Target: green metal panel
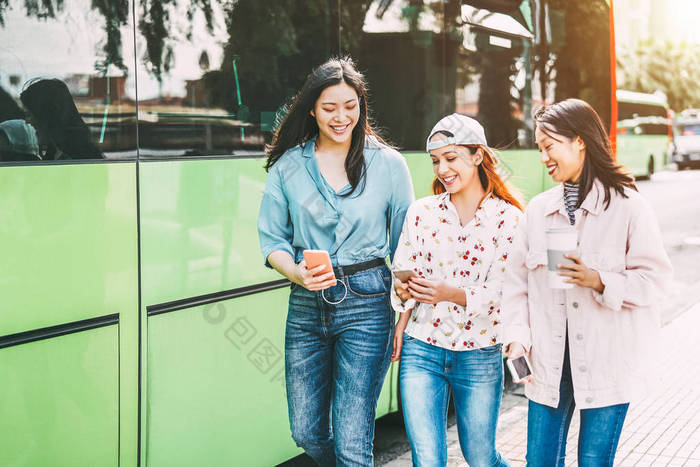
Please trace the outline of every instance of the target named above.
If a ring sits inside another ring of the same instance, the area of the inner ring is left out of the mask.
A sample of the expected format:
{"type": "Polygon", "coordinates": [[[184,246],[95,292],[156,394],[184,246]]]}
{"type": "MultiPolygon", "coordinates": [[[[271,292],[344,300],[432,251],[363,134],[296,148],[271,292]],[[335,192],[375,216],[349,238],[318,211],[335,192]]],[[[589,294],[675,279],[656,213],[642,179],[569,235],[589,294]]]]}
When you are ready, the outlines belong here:
{"type": "Polygon", "coordinates": [[[654,155],[654,170],[661,170],[666,162],[666,156],[668,148],[668,135],[623,135],[617,134],[617,152],[618,162],[628,168],[633,175],[640,176],[648,174],[648,164],[650,156],[654,155]]]}
{"type": "MultiPolygon", "coordinates": [[[[138,292],[135,163],[114,163],[4,167],[0,168],[0,216],[8,221],[0,225],[0,254],[6,274],[0,274],[0,294],[3,298],[3,310],[0,314],[0,336],[115,313],[120,314],[121,376],[121,466],[136,464],[138,361],[138,292]]],[[[50,386],[42,385],[41,389],[50,397],[50,386]]],[[[92,377],[86,373],[81,378],[92,377]]]]}
{"type": "Polygon", "coordinates": [[[86,467],[118,465],[119,391],[118,325],[105,327],[59,337],[6,348],[0,350],[0,366],[3,375],[0,387],[0,465],[5,467],[56,466],[86,467]]]}
{"type": "Polygon", "coordinates": [[[509,182],[522,194],[525,201],[528,201],[537,194],[555,186],[556,184],[547,173],[544,165],[541,161],[541,156],[538,150],[505,150],[498,153],[500,159],[502,164],[503,177],[509,182]]]}
{"type": "Polygon", "coordinates": [[[301,452],[291,439],[287,417],[283,358],[285,321],[289,288],[247,296],[211,305],[148,317],[148,368],[146,464],[150,467],[168,466],[221,465],[267,466],[276,464],[301,452]]]}
{"type": "Polygon", "coordinates": [[[263,159],[226,159],[222,160],[170,161],[141,163],[140,170],[142,270],[143,304],[148,305],[279,279],[279,274],[265,267],[258,243],[257,230],[257,214],[267,174],[262,167],[263,159]]]}
{"type": "Polygon", "coordinates": [[[137,318],[135,311],[137,295],[137,253],[135,177],[135,163],[118,164],[6,167],[0,168],[0,218],[6,220],[0,224],[0,255],[5,273],[0,274],[0,294],[3,298],[3,311],[0,315],[0,335],[4,335],[129,310],[137,318]]]}

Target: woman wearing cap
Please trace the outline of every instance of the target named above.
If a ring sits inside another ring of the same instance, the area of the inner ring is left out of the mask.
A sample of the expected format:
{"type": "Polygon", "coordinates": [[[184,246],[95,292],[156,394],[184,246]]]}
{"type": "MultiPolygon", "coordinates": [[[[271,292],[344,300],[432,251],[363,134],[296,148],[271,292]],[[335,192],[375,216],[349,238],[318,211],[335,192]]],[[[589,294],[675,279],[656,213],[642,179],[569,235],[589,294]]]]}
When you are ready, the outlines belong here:
{"type": "Polygon", "coordinates": [[[411,270],[415,275],[404,284],[395,278],[391,304],[402,314],[395,327],[393,361],[400,360],[400,389],[405,422],[415,466],[445,466],[447,461],[446,420],[450,389],[454,398],[460,444],[465,459],[471,467],[509,465],[495,449],[495,437],[503,383],[503,366],[500,341],[501,315],[500,305],[506,259],[512,246],[514,232],[521,213],[520,205],[495,171],[496,159],[486,143],[483,129],[475,120],[459,114],[452,114],[439,121],[431,131],[427,143],[434,170],[433,195],[416,201],[409,207],[393,263],[394,270],[411,270]]]}
{"type": "Polygon", "coordinates": [[[372,466],[375,408],[390,361],[394,314],[390,304],[391,274],[385,263],[386,255],[393,256],[406,210],[413,199],[413,188],[405,159],[375,135],[370,125],[365,81],[350,59],[331,59],[311,72],[278,129],[268,150],[267,168],[269,172],[261,205],[258,227],[263,256],[268,264],[292,281],[285,339],[285,371],[290,423],[293,439],[321,466],[372,466]],[[328,250],[335,270],[336,286],[329,274],[315,276],[324,266],[309,270],[303,260],[303,251],[308,249],[328,250]]]}
{"type": "Polygon", "coordinates": [[[535,115],[536,141],[541,153],[541,160],[558,186],[533,198],[525,211],[509,262],[502,308],[507,321],[504,333],[508,356],[513,359],[527,352],[533,367],[531,381],[524,386],[529,400],[527,466],[564,466],[567,434],[575,406],[581,409],[578,445],[578,463],[583,466],[612,466],[618,441],[629,404],[646,386],[643,376],[653,374],[648,357],[660,316],[653,305],[658,294],[668,283],[672,271],[652,208],[636,190],[633,178],[622,172],[613,160],[610,143],[600,118],[589,104],[576,98],[541,108],[535,115]],[[565,255],[572,262],[548,266],[548,231],[567,229],[578,241],[577,253],[565,255]],[[548,269],[557,268],[570,289],[552,289],[548,284],[548,269]]]}

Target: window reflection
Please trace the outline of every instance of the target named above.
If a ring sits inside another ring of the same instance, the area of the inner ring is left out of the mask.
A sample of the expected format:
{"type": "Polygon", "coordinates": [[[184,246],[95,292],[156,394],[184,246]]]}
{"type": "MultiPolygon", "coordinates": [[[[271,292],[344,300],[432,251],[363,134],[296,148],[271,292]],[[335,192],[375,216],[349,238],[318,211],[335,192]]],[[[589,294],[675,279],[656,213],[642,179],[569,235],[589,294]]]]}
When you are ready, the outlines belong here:
{"type": "Polygon", "coordinates": [[[172,3],[148,0],[138,9],[137,56],[144,58],[139,64],[139,137],[140,154],[146,156],[201,156],[223,154],[243,155],[262,152],[264,143],[270,140],[277,116],[284,111],[284,106],[301,85],[310,69],[338,52],[341,45],[349,46],[361,37],[353,37],[353,29],[361,28],[365,10],[358,3],[343,6],[339,0],[319,2],[241,0],[234,2],[217,1],[172,3]],[[340,31],[339,19],[347,20],[347,27],[340,31]]]}
{"type": "MultiPolygon", "coordinates": [[[[280,115],[310,69],[333,55],[350,53],[368,77],[375,119],[387,138],[405,150],[423,150],[426,132],[443,115],[457,111],[478,119],[484,125],[491,145],[511,148],[532,147],[532,107],[573,96],[588,100],[606,121],[610,119],[609,10],[606,0],[579,2],[556,0],[334,0],[319,2],[239,0],[141,0],[135,4],[136,19],[131,19],[132,5],[129,0],[0,0],[0,121],[22,120],[36,131],[39,149],[36,154],[26,155],[26,160],[127,158],[135,156],[137,119],[140,156],[151,157],[260,154],[280,115]],[[55,87],[43,95],[37,86],[55,87]]],[[[3,131],[3,148],[10,150],[8,133],[3,131]]]]}
{"type": "Polygon", "coordinates": [[[0,2],[0,122],[4,123],[0,137],[3,161],[44,161],[86,159],[114,159],[136,157],[136,126],[135,87],[133,79],[133,51],[133,34],[130,28],[130,3],[126,0],[115,0],[108,2],[92,2],[88,0],[9,0],[0,2]]]}
{"type": "Polygon", "coordinates": [[[366,67],[378,123],[389,130],[390,136],[403,149],[422,150],[425,144],[424,138],[434,122],[443,115],[456,111],[477,119],[484,125],[489,143],[502,148],[533,148],[532,108],[570,97],[578,97],[589,101],[609,124],[610,106],[609,8],[606,0],[575,2],[560,0],[443,0],[415,2],[409,0],[377,1],[370,6],[364,24],[363,48],[352,53],[366,67]]]}

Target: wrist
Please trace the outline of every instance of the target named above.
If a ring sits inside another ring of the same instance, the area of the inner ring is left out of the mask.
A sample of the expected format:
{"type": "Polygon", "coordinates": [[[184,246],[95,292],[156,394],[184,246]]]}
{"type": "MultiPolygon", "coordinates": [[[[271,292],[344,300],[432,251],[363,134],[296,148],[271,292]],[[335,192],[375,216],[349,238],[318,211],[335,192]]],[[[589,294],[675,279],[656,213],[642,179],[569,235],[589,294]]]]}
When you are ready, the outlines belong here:
{"type": "Polygon", "coordinates": [[[464,290],[458,287],[450,286],[450,296],[449,301],[458,305],[462,306],[466,306],[466,295],[464,290]]]}
{"type": "Polygon", "coordinates": [[[405,311],[400,314],[398,319],[396,323],[396,327],[400,329],[404,329],[407,325],[412,313],[410,312],[412,311],[405,311]]]}
{"type": "Polygon", "coordinates": [[[602,294],[604,292],[605,286],[602,282],[600,275],[598,271],[594,271],[595,273],[595,283],[594,288],[597,292],[602,294]]]}

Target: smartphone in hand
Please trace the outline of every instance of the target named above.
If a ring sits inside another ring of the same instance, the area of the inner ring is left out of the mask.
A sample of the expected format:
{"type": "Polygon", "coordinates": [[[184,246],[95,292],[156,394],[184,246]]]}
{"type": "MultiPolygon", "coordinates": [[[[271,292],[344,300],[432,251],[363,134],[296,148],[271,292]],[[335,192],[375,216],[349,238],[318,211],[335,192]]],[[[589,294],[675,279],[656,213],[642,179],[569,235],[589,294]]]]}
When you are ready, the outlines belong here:
{"type": "Polygon", "coordinates": [[[326,266],[322,270],[313,276],[316,277],[325,274],[329,272],[332,273],[333,285],[337,284],[333,270],[331,260],[328,252],[324,250],[304,250],[303,253],[304,259],[306,263],[306,268],[310,270],[322,265],[326,266]]]}
{"type": "Polygon", "coordinates": [[[520,383],[528,377],[532,375],[531,366],[529,360],[526,355],[523,355],[514,359],[507,359],[506,363],[512,375],[514,383],[520,383]]]}
{"type": "Polygon", "coordinates": [[[404,270],[396,270],[392,271],[393,274],[400,282],[404,283],[408,281],[411,277],[417,276],[416,272],[412,270],[408,269],[404,270]]]}

